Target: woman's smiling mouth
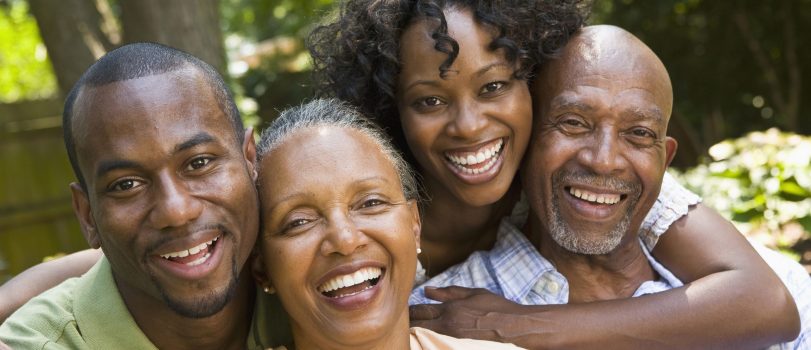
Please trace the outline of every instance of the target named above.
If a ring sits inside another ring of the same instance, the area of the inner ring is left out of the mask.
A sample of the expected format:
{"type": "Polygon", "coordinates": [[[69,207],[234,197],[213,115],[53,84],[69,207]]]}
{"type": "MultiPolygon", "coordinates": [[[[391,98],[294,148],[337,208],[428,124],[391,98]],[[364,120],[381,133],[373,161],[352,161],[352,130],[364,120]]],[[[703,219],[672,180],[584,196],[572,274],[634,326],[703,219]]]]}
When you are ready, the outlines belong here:
{"type": "Polygon", "coordinates": [[[357,294],[372,288],[378,283],[383,273],[383,269],[376,267],[364,267],[352,273],[343,275],[335,276],[318,287],[318,291],[324,295],[331,298],[340,298],[357,294]]]}
{"type": "Polygon", "coordinates": [[[452,150],[444,152],[444,159],[449,168],[460,178],[464,181],[472,184],[476,184],[488,181],[494,177],[498,172],[502,163],[505,144],[504,138],[499,138],[494,140],[480,145],[474,149],[466,150],[452,150]]]}

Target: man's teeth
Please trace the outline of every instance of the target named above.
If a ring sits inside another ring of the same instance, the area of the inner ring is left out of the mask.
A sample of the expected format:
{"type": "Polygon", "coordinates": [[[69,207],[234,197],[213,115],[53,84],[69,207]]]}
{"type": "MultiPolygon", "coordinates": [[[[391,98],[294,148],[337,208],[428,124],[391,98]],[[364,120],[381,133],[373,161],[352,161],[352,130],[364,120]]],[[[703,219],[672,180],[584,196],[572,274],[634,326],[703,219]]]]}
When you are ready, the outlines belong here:
{"type": "Polygon", "coordinates": [[[480,150],[474,154],[462,155],[454,155],[446,152],[446,158],[464,172],[470,174],[477,174],[485,172],[490,169],[494,165],[503,146],[503,140],[499,139],[496,144],[493,145],[480,150]],[[478,165],[484,162],[486,162],[483,166],[476,168],[469,168],[465,165],[478,165]]]}
{"type": "Polygon", "coordinates": [[[571,195],[583,200],[595,203],[612,205],[617,203],[621,200],[621,195],[617,194],[598,194],[583,190],[570,187],[569,191],[571,195]]]}
{"type": "MultiPolygon", "coordinates": [[[[219,236],[207,242],[201,243],[200,245],[187,249],[160,255],[161,257],[166,259],[175,258],[182,258],[187,256],[196,254],[210,246],[218,240],[219,236]]],[[[194,261],[187,264],[189,265],[198,265],[204,261],[210,254],[206,254],[207,255],[202,258],[194,261]],[[199,261],[199,263],[194,264],[199,261]]]]}
{"type": "Polygon", "coordinates": [[[324,293],[356,285],[366,281],[375,279],[380,277],[382,273],[382,269],[377,267],[366,267],[348,275],[337,276],[327,281],[317,288],[319,292],[324,293]]]}

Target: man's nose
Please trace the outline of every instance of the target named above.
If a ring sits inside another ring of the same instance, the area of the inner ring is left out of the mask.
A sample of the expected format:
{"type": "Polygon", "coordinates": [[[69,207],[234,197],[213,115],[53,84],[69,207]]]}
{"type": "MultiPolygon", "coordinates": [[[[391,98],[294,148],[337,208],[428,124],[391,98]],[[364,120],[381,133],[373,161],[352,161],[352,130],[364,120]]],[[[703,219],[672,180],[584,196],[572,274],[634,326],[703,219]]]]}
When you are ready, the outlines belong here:
{"type": "Polygon", "coordinates": [[[593,137],[588,139],[578,153],[578,158],[579,162],[593,171],[597,174],[604,175],[616,175],[625,170],[628,165],[628,161],[622,151],[621,138],[617,131],[612,128],[604,128],[594,132],[593,137]]]}
{"type": "Polygon", "coordinates": [[[203,208],[203,204],[200,199],[195,197],[188,187],[183,181],[172,174],[161,174],[156,184],[156,195],[154,196],[155,204],[150,214],[153,225],[158,228],[179,227],[185,225],[199,217],[203,208]]]}

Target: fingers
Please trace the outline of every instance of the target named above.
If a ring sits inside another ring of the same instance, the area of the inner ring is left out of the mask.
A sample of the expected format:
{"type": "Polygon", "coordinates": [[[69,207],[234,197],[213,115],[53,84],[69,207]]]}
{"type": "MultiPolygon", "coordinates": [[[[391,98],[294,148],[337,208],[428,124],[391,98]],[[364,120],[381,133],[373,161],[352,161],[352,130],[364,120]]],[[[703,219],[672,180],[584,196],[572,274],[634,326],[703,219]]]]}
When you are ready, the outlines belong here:
{"type": "Polygon", "coordinates": [[[414,321],[420,321],[437,319],[441,316],[442,312],[443,305],[439,304],[421,304],[417,305],[409,306],[409,316],[413,324],[414,321]]]}
{"type": "Polygon", "coordinates": [[[487,291],[480,288],[468,288],[456,286],[451,286],[442,288],[428,287],[424,287],[425,296],[433,300],[444,302],[467,298],[474,295],[487,291]]]}

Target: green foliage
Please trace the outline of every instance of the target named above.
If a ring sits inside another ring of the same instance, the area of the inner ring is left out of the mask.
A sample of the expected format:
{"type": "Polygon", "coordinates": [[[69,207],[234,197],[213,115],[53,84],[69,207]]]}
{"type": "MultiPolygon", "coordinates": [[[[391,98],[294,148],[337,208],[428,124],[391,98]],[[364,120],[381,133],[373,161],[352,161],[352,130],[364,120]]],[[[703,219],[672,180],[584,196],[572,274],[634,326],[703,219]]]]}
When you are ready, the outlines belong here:
{"type": "Polygon", "coordinates": [[[47,51],[40,38],[37,26],[33,17],[29,14],[27,1],[16,0],[4,3],[0,8],[0,103],[5,103],[28,99],[39,99],[51,96],[57,91],[56,81],[47,56],[47,51]]]}
{"type": "Polygon", "coordinates": [[[704,202],[735,222],[743,232],[765,233],[773,238],[772,244],[782,247],[790,246],[803,237],[810,238],[811,226],[811,137],[782,132],[774,128],[762,132],[752,132],[741,138],[722,141],[709,149],[710,158],[680,176],[685,186],[703,196],[704,202]]]}
{"type": "Polygon", "coordinates": [[[258,123],[270,121],[285,107],[295,104],[312,95],[309,82],[310,59],[304,45],[304,40],[315,24],[315,20],[331,8],[333,0],[224,0],[221,7],[229,62],[229,72],[235,80],[235,90],[240,97],[241,104],[254,109],[255,113],[248,113],[248,123],[258,123]]]}

